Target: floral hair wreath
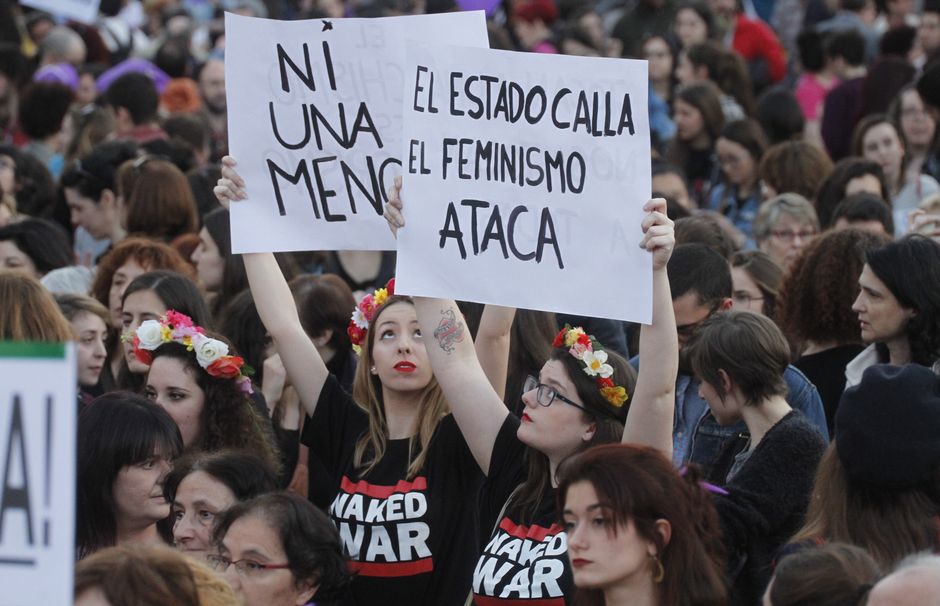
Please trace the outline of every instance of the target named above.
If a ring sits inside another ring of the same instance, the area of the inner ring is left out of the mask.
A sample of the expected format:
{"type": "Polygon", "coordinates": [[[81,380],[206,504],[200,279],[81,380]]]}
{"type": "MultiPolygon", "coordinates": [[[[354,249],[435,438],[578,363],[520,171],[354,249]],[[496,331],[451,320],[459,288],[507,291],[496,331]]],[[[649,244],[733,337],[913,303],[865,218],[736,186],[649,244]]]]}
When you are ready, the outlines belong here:
{"type": "Polygon", "coordinates": [[[567,324],[556,336],[552,344],[554,348],[567,348],[570,355],[579,361],[583,371],[589,376],[594,377],[602,396],[614,407],[620,409],[629,397],[625,388],[614,384],[611,378],[613,371],[613,367],[607,363],[608,354],[594,337],[585,333],[581,327],[573,328],[567,324]]]}
{"type": "Polygon", "coordinates": [[[145,320],[132,336],[125,335],[125,340],[130,340],[134,348],[135,355],[140,362],[149,365],[153,362],[152,352],[165,343],[175,342],[185,346],[186,350],[195,353],[197,363],[211,376],[224,379],[234,379],[243,393],[250,396],[253,392],[250,377],[254,372],[241,357],[228,355],[228,345],[219,340],[206,336],[203,328],[195,325],[189,316],[169,309],[159,320],[145,320]]]}
{"type": "Polygon", "coordinates": [[[352,312],[351,319],[347,329],[355,354],[360,355],[362,346],[366,341],[368,330],[379,308],[386,303],[389,298],[394,295],[395,278],[391,278],[384,288],[377,289],[371,294],[367,294],[352,312]]]}

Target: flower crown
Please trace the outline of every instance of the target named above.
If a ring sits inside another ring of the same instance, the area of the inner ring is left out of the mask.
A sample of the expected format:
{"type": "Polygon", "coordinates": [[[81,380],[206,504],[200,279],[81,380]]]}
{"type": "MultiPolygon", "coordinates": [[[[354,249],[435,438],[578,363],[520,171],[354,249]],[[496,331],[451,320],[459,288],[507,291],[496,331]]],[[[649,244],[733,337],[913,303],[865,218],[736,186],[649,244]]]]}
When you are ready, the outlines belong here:
{"type": "Polygon", "coordinates": [[[367,294],[352,312],[351,319],[347,329],[347,333],[351,340],[353,349],[357,355],[360,355],[362,346],[366,341],[368,330],[379,308],[386,303],[389,298],[394,295],[395,278],[391,278],[384,288],[377,289],[371,294],[367,294]]]}
{"type": "Polygon", "coordinates": [[[614,384],[610,377],[614,374],[612,366],[606,363],[608,355],[599,342],[591,335],[586,334],[580,326],[574,328],[566,324],[554,339],[552,344],[554,348],[567,348],[571,356],[578,360],[584,372],[595,379],[601,394],[611,405],[620,409],[629,397],[625,388],[614,384]]]}
{"type": "Polygon", "coordinates": [[[151,352],[163,344],[174,342],[185,346],[186,350],[195,353],[197,363],[211,376],[224,379],[235,379],[242,392],[250,396],[253,392],[250,377],[253,371],[241,357],[228,355],[228,345],[219,340],[206,336],[203,328],[195,325],[189,316],[169,309],[159,320],[145,320],[132,336],[125,335],[125,340],[130,340],[134,348],[135,357],[141,362],[150,366],[154,358],[151,352]]]}

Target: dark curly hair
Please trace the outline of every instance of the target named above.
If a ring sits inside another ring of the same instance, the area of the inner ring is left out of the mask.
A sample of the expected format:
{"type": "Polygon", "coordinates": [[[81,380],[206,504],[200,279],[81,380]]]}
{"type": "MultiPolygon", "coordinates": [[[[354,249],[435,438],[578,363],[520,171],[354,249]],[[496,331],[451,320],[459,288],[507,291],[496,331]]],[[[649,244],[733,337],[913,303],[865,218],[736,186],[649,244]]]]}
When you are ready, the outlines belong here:
{"type": "MultiPolygon", "coordinates": [[[[909,235],[897,241],[867,252],[866,259],[868,266],[897,299],[899,304],[916,312],[907,324],[906,331],[911,353],[911,362],[930,367],[940,358],[940,244],[927,237],[916,235],[909,235]]],[[[887,359],[887,350],[883,344],[879,344],[879,354],[882,359],[887,359]]]]}
{"type": "MultiPolygon", "coordinates": [[[[280,460],[273,442],[273,433],[270,427],[270,421],[259,413],[248,396],[242,392],[236,381],[212,376],[199,366],[195,354],[179,343],[169,342],[161,345],[153,351],[153,360],[163,357],[179,360],[187,371],[194,377],[198,386],[204,391],[205,403],[200,417],[201,433],[197,443],[190,446],[190,450],[211,452],[226,448],[243,449],[258,455],[275,470],[280,471],[280,460]]],[[[226,342],[224,338],[207,332],[206,335],[226,342]]]]}
{"type": "Polygon", "coordinates": [[[776,321],[792,344],[798,347],[810,340],[820,343],[861,344],[860,328],[857,315],[851,308],[859,293],[858,277],[861,273],[867,253],[890,242],[887,236],[856,229],[844,229],[826,233],[809,244],[795,260],[784,280],[779,293],[776,321]]]}

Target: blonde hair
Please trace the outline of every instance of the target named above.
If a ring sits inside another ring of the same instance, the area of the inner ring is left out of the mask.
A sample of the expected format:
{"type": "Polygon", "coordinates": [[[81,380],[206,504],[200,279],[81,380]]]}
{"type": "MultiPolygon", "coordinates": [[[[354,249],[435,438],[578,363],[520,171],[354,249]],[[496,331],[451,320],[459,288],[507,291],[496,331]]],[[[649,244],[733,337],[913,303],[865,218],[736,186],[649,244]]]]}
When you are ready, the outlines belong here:
{"type": "Polygon", "coordinates": [[[71,325],[59,309],[51,294],[34,278],[16,272],[0,271],[0,299],[3,303],[0,313],[0,340],[18,341],[63,342],[71,341],[74,337],[71,325]]]}
{"type": "MultiPolygon", "coordinates": [[[[382,385],[380,379],[371,373],[375,329],[369,330],[353,382],[353,400],[368,414],[369,428],[357,441],[354,452],[353,464],[364,475],[373,469],[384,456],[388,441],[388,427],[382,394],[382,385]]],[[[409,440],[409,453],[415,453],[415,438],[419,448],[410,460],[406,477],[411,480],[425,464],[429,443],[441,420],[449,411],[444,395],[436,379],[433,375],[427,386],[418,395],[418,418],[416,432],[409,440]]],[[[414,304],[409,297],[393,296],[375,313],[370,326],[375,327],[381,313],[393,304],[400,303],[414,304]]]]}

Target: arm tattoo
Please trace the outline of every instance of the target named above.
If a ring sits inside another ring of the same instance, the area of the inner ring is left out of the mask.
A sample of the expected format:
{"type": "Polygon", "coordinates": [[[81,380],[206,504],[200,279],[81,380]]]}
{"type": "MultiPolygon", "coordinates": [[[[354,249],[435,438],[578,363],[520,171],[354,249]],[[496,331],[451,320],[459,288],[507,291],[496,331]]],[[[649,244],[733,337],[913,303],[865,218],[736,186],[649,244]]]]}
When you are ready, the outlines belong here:
{"type": "Polygon", "coordinates": [[[443,351],[448,354],[453,353],[456,344],[464,341],[465,331],[464,323],[457,321],[456,315],[452,309],[447,309],[442,312],[443,317],[438,326],[433,333],[443,351]]]}

